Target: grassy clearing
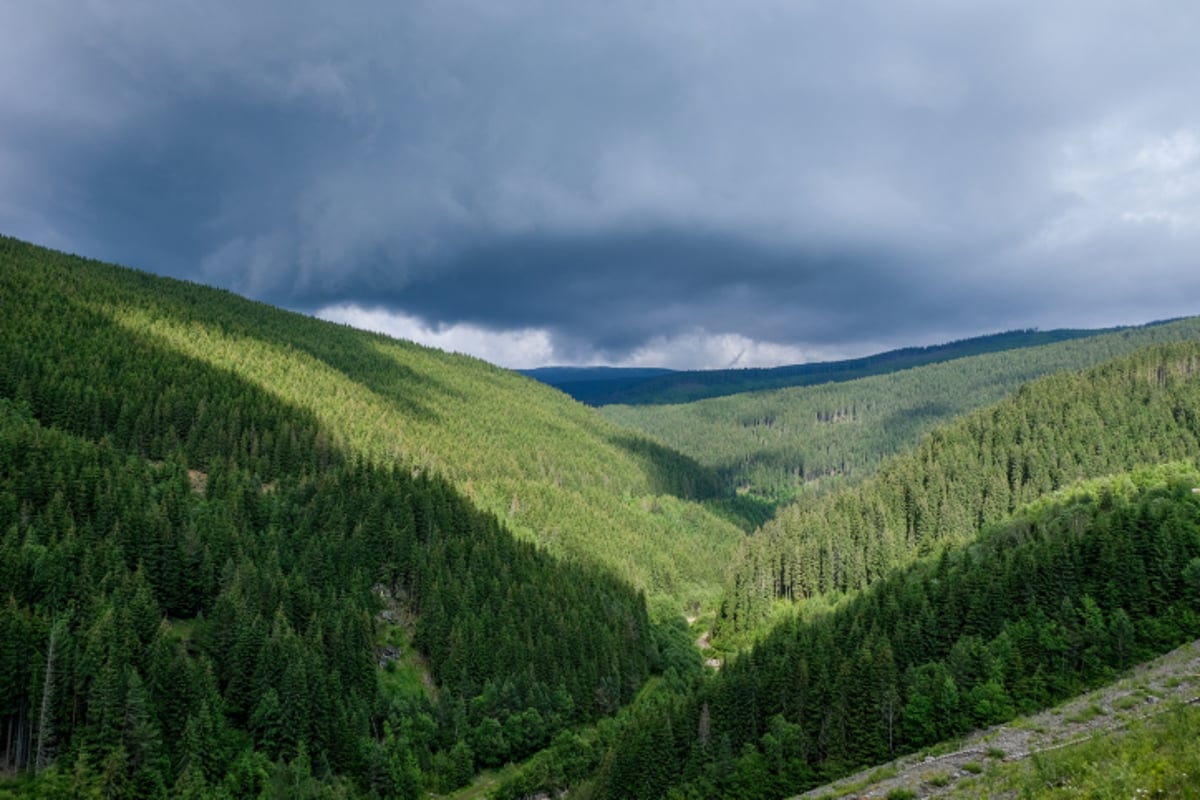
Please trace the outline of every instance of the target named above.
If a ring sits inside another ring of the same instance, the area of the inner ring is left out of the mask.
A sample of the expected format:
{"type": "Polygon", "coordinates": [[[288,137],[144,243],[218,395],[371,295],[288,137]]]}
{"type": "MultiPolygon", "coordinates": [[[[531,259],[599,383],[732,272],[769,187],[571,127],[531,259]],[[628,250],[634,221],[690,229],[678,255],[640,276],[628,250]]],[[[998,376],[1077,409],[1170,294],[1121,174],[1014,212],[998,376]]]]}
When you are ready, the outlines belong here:
{"type": "Polygon", "coordinates": [[[1003,797],[1040,798],[1200,798],[1200,749],[1195,745],[1200,736],[1200,708],[1193,705],[1174,705],[1162,713],[1133,723],[1121,733],[1100,733],[1077,744],[1038,754],[1022,762],[995,765],[985,783],[969,786],[960,783],[948,797],[999,798],[1003,797]]]}
{"type": "Polygon", "coordinates": [[[519,769],[519,765],[509,764],[504,767],[496,770],[488,770],[478,774],[471,784],[447,795],[439,796],[450,800],[481,800],[490,796],[493,791],[505,780],[515,775],[519,769]]]}
{"type": "Polygon", "coordinates": [[[1065,721],[1076,724],[1084,724],[1098,717],[1106,716],[1108,712],[1096,704],[1092,704],[1065,718],[1065,721]]]}
{"type": "Polygon", "coordinates": [[[378,623],[376,627],[376,648],[391,647],[399,649],[399,657],[385,662],[385,666],[377,670],[377,674],[380,687],[386,696],[406,699],[433,698],[433,689],[428,666],[420,655],[411,644],[410,631],[404,626],[378,623]]]}
{"type": "Polygon", "coordinates": [[[1118,698],[1113,701],[1113,705],[1114,709],[1123,711],[1131,709],[1142,704],[1145,699],[1135,694],[1129,694],[1118,698]]]}
{"type": "Polygon", "coordinates": [[[951,780],[951,776],[946,771],[939,771],[927,774],[923,778],[923,782],[933,787],[944,787],[950,784],[951,780]]]}

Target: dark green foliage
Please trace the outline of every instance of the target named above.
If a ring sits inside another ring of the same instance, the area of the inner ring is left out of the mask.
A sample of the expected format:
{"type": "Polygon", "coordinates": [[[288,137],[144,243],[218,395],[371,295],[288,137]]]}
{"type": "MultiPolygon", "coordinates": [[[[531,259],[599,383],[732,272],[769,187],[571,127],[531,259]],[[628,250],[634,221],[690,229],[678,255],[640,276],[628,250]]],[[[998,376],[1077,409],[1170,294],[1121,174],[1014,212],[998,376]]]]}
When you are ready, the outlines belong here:
{"type": "MultiPolygon", "coordinates": [[[[124,272],[109,286],[106,269],[0,239],[0,502],[0,769],[37,772],[31,793],[157,797],[256,796],[406,795],[461,786],[477,764],[524,758],[572,725],[612,713],[634,696],[658,656],[642,594],[591,562],[564,562],[511,535],[494,515],[477,510],[449,483],[368,441],[353,441],[363,428],[334,426],[336,389],[320,408],[280,400],[288,391],[188,353],[152,327],[188,317],[186,298],[215,309],[210,291],[124,272]],[[386,606],[405,620],[439,690],[421,698],[398,698],[382,690],[376,667],[376,614],[386,606]],[[107,291],[108,301],[143,307],[125,320],[94,310],[107,291]],[[500,743],[486,752],[475,746],[490,722],[501,729],[500,743]],[[179,304],[166,309],[151,298],[166,284],[179,304]],[[77,278],[96,291],[86,295],[70,282],[77,278]]],[[[254,357],[254,340],[286,348],[286,331],[266,325],[252,341],[245,320],[212,321],[231,337],[217,342],[228,362],[254,357]]],[[[320,351],[320,333],[343,330],[307,320],[315,338],[298,341],[320,351]]],[[[657,454],[633,440],[631,457],[657,463],[657,454]]]]}
{"type": "Polygon", "coordinates": [[[788,621],[685,698],[647,708],[627,736],[620,737],[601,779],[607,797],[629,797],[653,775],[653,793],[668,785],[684,796],[784,796],[848,772],[1057,701],[1110,679],[1118,671],[1200,635],[1200,608],[1184,589],[1190,564],[1200,551],[1200,472],[1188,463],[1090,483],[1040,501],[971,542],[891,573],[829,612],[788,621]]]}
{"type": "Polygon", "coordinates": [[[1159,346],[1081,373],[1060,373],[1027,385],[997,405],[973,413],[926,436],[917,447],[885,463],[876,476],[849,491],[818,498],[805,498],[784,510],[745,543],[718,622],[718,631],[726,635],[752,630],[767,618],[776,599],[801,599],[818,593],[858,589],[885,575],[888,571],[946,543],[968,541],[982,525],[1001,519],[1018,506],[1079,479],[1130,469],[1137,465],[1200,455],[1200,343],[1182,343],[1159,346]]]}

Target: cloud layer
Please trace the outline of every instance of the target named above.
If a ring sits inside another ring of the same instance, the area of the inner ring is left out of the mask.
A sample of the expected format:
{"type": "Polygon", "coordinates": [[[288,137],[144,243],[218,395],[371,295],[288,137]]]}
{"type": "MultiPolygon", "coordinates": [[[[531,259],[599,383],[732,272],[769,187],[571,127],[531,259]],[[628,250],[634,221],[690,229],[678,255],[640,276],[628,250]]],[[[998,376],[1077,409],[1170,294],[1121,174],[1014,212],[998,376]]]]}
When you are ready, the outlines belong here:
{"type": "Polygon", "coordinates": [[[144,0],[49,2],[0,7],[0,230],[65,249],[223,286],[282,305],[389,330],[512,365],[557,362],[722,366],[850,355],[1021,326],[1105,325],[1200,313],[1200,115],[1192,78],[1200,71],[1200,7],[1184,2],[955,3],[929,0],[882,4],[781,2],[726,3],[362,2],[347,10],[318,3],[161,3],[144,0]]]}

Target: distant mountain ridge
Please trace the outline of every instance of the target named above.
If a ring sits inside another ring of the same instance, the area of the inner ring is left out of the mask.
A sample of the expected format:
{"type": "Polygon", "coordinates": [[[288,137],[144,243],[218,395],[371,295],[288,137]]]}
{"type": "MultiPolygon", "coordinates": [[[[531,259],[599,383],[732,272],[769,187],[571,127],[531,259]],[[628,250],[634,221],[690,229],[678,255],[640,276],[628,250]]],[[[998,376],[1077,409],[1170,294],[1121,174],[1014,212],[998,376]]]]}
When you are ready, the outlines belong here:
{"type": "Polygon", "coordinates": [[[976,355],[1030,347],[1169,322],[1165,320],[1142,326],[1121,326],[1098,329],[1020,329],[958,340],[936,345],[907,347],[853,359],[782,366],[771,368],[745,368],[702,370],[602,367],[549,367],[521,370],[523,374],[555,387],[588,405],[599,406],[615,404],[638,405],[676,404],[746,392],[845,381],[976,355]]]}
{"type": "Polygon", "coordinates": [[[804,486],[854,483],[872,475],[883,457],[916,443],[923,433],[975,408],[995,402],[1028,381],[1058,371],[1085,368],[1153,344],[1200,339],[1200,318],[1192,317],[1056,341],[1052,343],[960,357],[852,380],[731,395],[675,405],[607,405],[600,411],[620,424],[641,430],[718,471],[729,485],[775,502],[786,501],[804,486]]]}

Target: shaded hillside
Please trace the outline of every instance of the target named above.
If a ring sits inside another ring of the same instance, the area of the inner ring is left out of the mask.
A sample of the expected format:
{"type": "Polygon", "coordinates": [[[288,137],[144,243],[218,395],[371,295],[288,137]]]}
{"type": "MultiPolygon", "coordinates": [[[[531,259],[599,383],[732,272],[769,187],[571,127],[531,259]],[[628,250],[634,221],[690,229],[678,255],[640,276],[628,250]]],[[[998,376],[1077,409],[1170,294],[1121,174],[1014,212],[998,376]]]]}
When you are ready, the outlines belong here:
{"type": "Polygon", "coordinates": [[[1054,372],[1088,367],[1160,342],[1200,339],[1200,317],[1034,347],[974,356],[849,382],[736,395],[681,405],[661,406],[608,406],[601,410],[610,419],[653,435],[719,472],[725,484],[777,502],[791,498],[806,483],[854,483],[874,473],[882,458],[916,442],[923,433],[966,412],[999,400],[1023,383],[1054,372]]]}
{"type": "Polygon", "coordinates": [[[593,406],[599,406],[609,402],[627,402],[624,398],[633,393],[642,385],[656,378],[673,374],[674,370],[648,368],[589,367],[543,367],[518,371],[529,377],[556,388],[583,403],[593,406]]]}
{"type": "MultiPolygon", "coordinates": [[[[384,463],[445,476],[482,508],[495,512],[516,532],[564,557],[605,564],[640,588],[684,602],[712,602],[720,587],[721,567],[742,537],[740,530],[695,502],[721,495],[714,473],[642,436],[624,430],[546,386],[485,363],[290,313],[219,291],[59,254],[10,239],[0,239],[0,288],[6,312],[0,316],[0,392],[32,400],[40,418],[92,439],[113,431],[136,436],[149,456],[159,458],[177,441],[189,448],[190,466],[206,469],[217,454],[190,441],[218,423],[204,405],[193,407],[181,400],[188,387],[164,375],[153,384],[155,433],[132,429],[129,393],[146,390],[128,379],[128,360],[141,349],[156,348],[220,369],[312,415],[321,427],[320,448],[336,448],[384,463]],[[132,345],[113,345],[121,336],[132,345]]],[[[285,458],[292,434],[272,429],[263,459],[285,458]]]]}
{"type": "Polygon", "coordinates": [[[599,367],[595,368],[553,367],[525,370],[524,374],[556,387],[580,401],[595,406],[615,404],[640,405],[680,404],[709,398],[788,387],[847,381],[985,353],[1024,348],[1095,335],[1103,330],[1059,329],[1050,331],[1018,330],[965,339],[938,345],[904,348],[854,359],[766,368],[748,368],[676,371],[661,369],[599,367]]]}
{"type": "Polygon", "coordinates": [[[1044,707],[1112,679],[1116,672],[1195,638],[1200,631],[1200,532],[1200,473],[1192,462],[1146,469],[1080,485],[1026,507],[972,541],[890,574],[828,611],[818,605],[774,628],[760,643],[694,690],[642,710],[635,727],[619,740],[601,775],[602,797],[660,797],[670,789],[679,797],[771,798],[797,793],[865,766],[958,736],[974,728],[1011,719],[1015,713],[1044,707]]]}
{"type": "Polygon", "coordinates": [[[401,465],[373,464],[339,447],[318,417],[233,374],[177,352],[46,294],[3,293],[10,312],[54,304],[27,335],[73,346],[48,354],[15,348],[16,398],[0,394],[0,771],[32,775],[16,788],[29,796],[183,797],[361,795],[416,797],[423,787],[447,789],[462,783],[478,768],[531,753],[561,729],[612,712],[631,699],[657,658],[643,596],[604,570],[580,563],[564,563],[511,536],[496,519],[475,509],[443,479],[401,465]],[[434,693],[395,692],[375,646],[378,636],[403,622],[427,660],[434,693]],[[400,619],[382,617],[383,598],[392,598],[400,619]]]}
{"type": "Polygon", "coordinates": [[[1022,504],[1077,480],[1167,460],[1200,456],[1200,342],[1161,345],[1080,373],[1059,373],[1026,385],[1011,397],[934,431],[913,449],[886,462],[876,476],[851,490],[819,498],[810,498],[786,508],[745,543],[717,627],[725,632],[750,630],[766,619],[775,600],[859,588],[945,543],[969,541],[981,526],[997,521],[1022,504]]]}

